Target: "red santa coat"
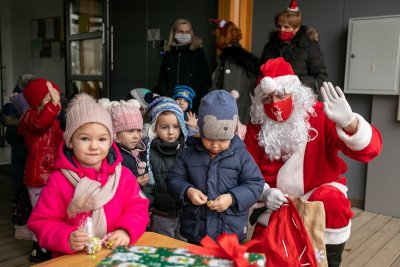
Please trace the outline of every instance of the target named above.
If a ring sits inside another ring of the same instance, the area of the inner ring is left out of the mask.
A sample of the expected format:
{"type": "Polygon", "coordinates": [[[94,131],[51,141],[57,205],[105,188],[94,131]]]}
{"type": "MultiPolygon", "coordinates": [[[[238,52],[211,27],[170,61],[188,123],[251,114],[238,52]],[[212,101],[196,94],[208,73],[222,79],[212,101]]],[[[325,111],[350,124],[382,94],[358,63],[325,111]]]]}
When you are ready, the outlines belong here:
{"type": "MultiPolygon", "coordinates": [[[[347,165],[338,155],[339,151],[352,159],[362,162],[368,162],[374,158],[380,153],[382,146],[382,139],[379,131],[368,123],[360,115],[355,114],[359,122],[357,132],[350,136],[325,116],[322,102],[317,102],[314,108],[317,116],[311,117],[309,121],[312,127],[317,130],[318,136],[313,140],[308,142],[304,148],[294,154],[286,161],[270,161],[263,148],[258,145],[257,136],[261,129],[261,125],[248,124],[246,136],[244,141],[248,150],[252,155],[259,167],[267,184],[271,187],[276,187],[286,194],[301,197],[310,201],[323,201],[326,215],[326,244],[341,244],[349,239],[352,214],[350,204],[346,194],[347,190],[345,177],[343,175],[347,170],[347,165]]],[[[260,216],[258,223],[268,225],[268,216],[260,216]]]]}

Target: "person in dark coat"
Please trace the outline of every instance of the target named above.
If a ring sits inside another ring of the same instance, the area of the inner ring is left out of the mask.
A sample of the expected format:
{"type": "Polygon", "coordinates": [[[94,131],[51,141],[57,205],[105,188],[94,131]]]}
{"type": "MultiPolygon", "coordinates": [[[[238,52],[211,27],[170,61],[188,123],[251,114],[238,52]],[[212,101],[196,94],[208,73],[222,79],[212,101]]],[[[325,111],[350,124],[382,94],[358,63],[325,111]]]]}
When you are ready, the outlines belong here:
{"type": "Polygon", "coordinates": [[[302,25],[301,12],[293,0],[290,7],[278,13],[275,17],[275,22],[276,30],[271,33],[268,41],[263,50],[261,57],[262,64],[271,58],[283,57],[286,61],[290,63],[295,73],[303,84],[313,89],[317,95],[323,82],[328,80],[327,69],[324,62],[324,57],[319,45],[319,37],[317,31],[313,28],[302,25]]]}
{"type": "Polygon", "coordinates": [[[202,100],[199,110],[199,118],[198,122],[201,138],[191,136],[187,141],[187,147],[179,153],[172,168],[170,169],[167,180],[168,192],[183,205],[183,210],[180,221],[180,234],[192,243],[198,243],[207,235],[214,239],[224,232],[236,234],[240,242],[247,237],[248,214],[250,207],[256,203],[262,192],[264,183],[261,173],[252,157],[247,151],[245,145],[236,134],[238,119],[238,112],[234,97],[224,90],[215,90],[206,95],[202,100]]]}
{"type": "Polygon", "coordinates": [[[190,22],[185,19],[177,19],[171,29],[165,55],[164,55],[161,67],[160,66],[158,85],[153,91],[158,94],[164,96],[172,97],[174,87],[177,85],[186,85],[190,87],[194,90],[197,97],[194,101],[192,109],[193,112],[197,113],[200,100],[209,90],[211,82],[211,77],[205,54],[202,45],[202,41],[199,37],[195,36],[190,22]]]}
{"type": "Polygon", "coordinates": [[[217,60],[217,67],[212,75],[212,81],[211,90],[221,89],[223,88],[228,91],[236,90],[239,94],[237,101],[240,122],[246,125],[250,120],[250,115],[251,95],[255,88],[257,79],[260,74],[260,59],[240,46],[239,42],[242,38],[241,30],[232,21],[216,20],[212,20],[210,21],[218,25],[214,32],[216,39],[216,46],[218,50],[222,51],[217,60]]]}
{"type": "Polygon", "coordinates": [[[181,211],[180,206],[168,192],[166,182],[169,170],[174,164],[175,159],[177,155],[185,146],[185,141],[188,134],[185,124],[183,112],[176,102],[172,98],[164,97],[155,97],[148,107],[151,124],[149,128],[149,142],[147,145],[147,163],[149,167],[150,177],[149,183],[154,185],[154,200],[152,220],[150,230],[154,232],[185,241],[179,232],[179,218],[181,211]]]}

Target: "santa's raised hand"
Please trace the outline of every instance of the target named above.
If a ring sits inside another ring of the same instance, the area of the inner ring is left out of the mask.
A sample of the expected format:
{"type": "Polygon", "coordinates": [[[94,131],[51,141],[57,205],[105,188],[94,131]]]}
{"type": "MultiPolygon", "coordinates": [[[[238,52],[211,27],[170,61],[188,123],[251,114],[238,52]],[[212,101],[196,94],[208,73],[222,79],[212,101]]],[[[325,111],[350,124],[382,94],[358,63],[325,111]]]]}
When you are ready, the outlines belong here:
{"type": "Polygon", "coordinates": [[[324,101],[324,110],[328,118],[336,123],[339,127],[345,128],[351,124],[355,120],[355,116],[341,89],[337,86],[335,87],[329,82],[324,82],[321,88],[321,94],[324,101]]]}
{"type": "Polygon", "coordinates": [[[283,203],[288,203],[287,196],[288,198],[288,195],[283,193],[282,191],[276,188],[268,188],[263,194],[262,199],[268,209],[274,211],[280,208],[283,203]]]}

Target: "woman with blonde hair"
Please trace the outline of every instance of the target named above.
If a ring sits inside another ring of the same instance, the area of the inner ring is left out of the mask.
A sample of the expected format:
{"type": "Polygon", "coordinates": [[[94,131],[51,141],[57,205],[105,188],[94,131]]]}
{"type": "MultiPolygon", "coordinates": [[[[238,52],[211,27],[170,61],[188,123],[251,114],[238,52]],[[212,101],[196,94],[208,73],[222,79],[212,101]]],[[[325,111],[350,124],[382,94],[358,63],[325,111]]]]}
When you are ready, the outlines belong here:
{"type": "Polygon", "coordinates": [[[192,111],[197,112],[200,100],[208,91],[211,83],[211,78],[205,54],[202,47],[202,40],[198,37],[194,35],[193,29],[191,23],[187,20],[182,18],[175,21],[170,31],[168,43],[166,47],[166,52],[163,59],[159,74],[158,85],[154,91],[154,92],[164,96],[172,97],[173,93],[173,88],[178,85],[185,85],[191,87],[195,92],[198,97],[194,101],[192,111]]]}

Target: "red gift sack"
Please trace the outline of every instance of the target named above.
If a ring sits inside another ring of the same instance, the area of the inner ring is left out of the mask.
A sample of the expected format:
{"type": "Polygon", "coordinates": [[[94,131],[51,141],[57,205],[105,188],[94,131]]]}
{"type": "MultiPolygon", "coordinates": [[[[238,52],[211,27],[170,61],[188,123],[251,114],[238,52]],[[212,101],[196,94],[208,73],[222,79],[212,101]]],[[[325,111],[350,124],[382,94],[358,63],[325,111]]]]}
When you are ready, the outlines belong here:
{"type": "Polygon", "coordinates": [[[247,252],[264,253],[267,260],[266,266],[270,267],[274,266],[281,267],[311,266],[312,267],[317,266],[314,250],[312,244],[305,227],[292,201],[290,199],[287,205],[285,202],[279,209],[273,212],[270,217],[268,226],[264,229],[263,233],[256,238],[244,244],[248,248],[247,252]]]}

